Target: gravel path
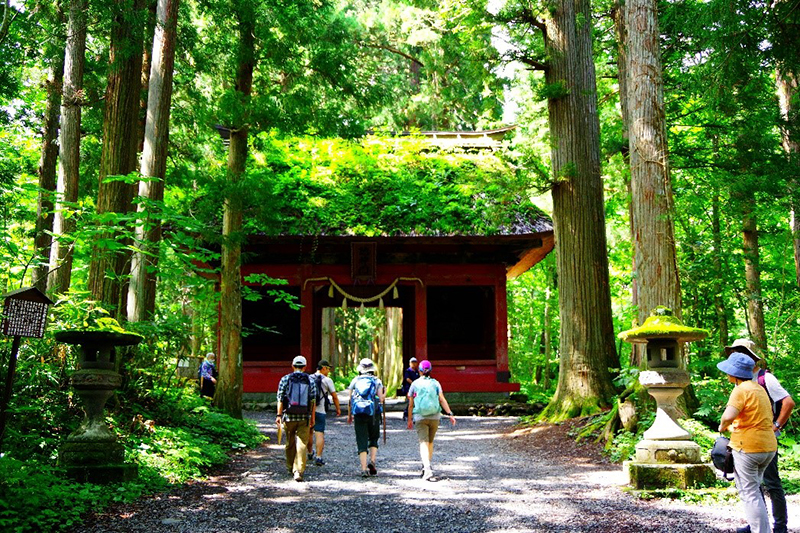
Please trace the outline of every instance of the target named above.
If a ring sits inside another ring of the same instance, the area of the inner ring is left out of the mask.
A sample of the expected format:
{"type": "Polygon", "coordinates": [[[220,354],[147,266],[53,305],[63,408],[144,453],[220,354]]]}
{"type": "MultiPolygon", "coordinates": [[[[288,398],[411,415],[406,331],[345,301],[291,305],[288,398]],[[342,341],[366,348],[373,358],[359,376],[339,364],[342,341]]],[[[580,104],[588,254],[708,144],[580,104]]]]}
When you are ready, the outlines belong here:
{"type": "MultiPolygon", "coordinates": [[[[112,509],[91,519],[74,533],[159,532],[291,533],[296,532],[357,533],[428,532],[455,533],[478,532],[555,532],[662,533],[731,532],[743,524],[743,511],[737,503],[705,507],[666,500],[642,502],[620,490],[624,480],[620,466],[583,460],[570,452],[562,462],[558,453],[539,454],[524,445],[524,438],[536,440],[536,434],[510,438],[516,419],[459,417],[455,429],[443,423],[436,440],[434,467],[439,483],[421,481],[416,432],[406,430],[399,412],[389,413],[387,443],[379,449],[377,478],[360,479],[353,431],[344,418],[329,418],[324,467],[308,466],[305,483],[294,482],[285,470],[282,447],[276,446],[272,412],[252,412],[247,414],[273,439],[260,449],[238,456],[225,471],[201,483],[195,483],[165,495],[112,509]]],[[[790,525],[800,526],[796,497],[790,499],[790,525]]]]}

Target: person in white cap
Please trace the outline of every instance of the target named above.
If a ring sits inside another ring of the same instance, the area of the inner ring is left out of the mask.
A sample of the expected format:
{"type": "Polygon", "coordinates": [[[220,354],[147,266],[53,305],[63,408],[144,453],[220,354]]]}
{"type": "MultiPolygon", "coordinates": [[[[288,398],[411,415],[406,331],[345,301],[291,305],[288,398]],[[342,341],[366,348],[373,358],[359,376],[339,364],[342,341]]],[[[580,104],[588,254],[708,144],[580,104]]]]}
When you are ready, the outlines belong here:
{"type": "Polygon", "coordinates": [[[348,424],[352,424],[354,420],[357,448],[361,469],[361,476],[365,478],[377,475],[376,465],[382,408],[385,401],[385,389],[381,381],[376,375],[376,368],[372,360],[368,358],[363,358],[357,368],[359,375],[349,384],[350,396],[348,415],[348,424]]]}
{"type": "Polygon", "coordinates": [[[315,424],[315,406],[317,394],[315,384],[305,372],[307,361],[302,355],[297,355],[292,362],[293,372],[282,377],[278,386],[277,401],[277,414],[276,423],[283,428],[286,435],[286,443],[285,452],[287,469],[293,476],[294,480],[299,482],[303,481],[307,462],[307,445],[310,429],[315,424]]]}
{"type": "MultiPolygon", "coordinates": [[[[767,393],[771,403],[773,418],[773,430],[777,438],[788,421],[795,406],[795,402],[791,396],[782,386],[779,381],[772,373],[765,370],[765,360],[758,355],[758,349],[752,340],[744,338],[734,340],[731,346],[725,347],[725,354],[742,353],[750,357],[754,361],[753,380],[763,387],[767,393]]],[[[772,506],[773,524],[773,533],[784,533],[788,531],[787,520],[788,516],[785,493],[779,473],[777,452],[763,474],[763,485],[769,494],[772,506]]],[[[750,525],[737,529],[737,533],[751,533],[750,525]]]]}

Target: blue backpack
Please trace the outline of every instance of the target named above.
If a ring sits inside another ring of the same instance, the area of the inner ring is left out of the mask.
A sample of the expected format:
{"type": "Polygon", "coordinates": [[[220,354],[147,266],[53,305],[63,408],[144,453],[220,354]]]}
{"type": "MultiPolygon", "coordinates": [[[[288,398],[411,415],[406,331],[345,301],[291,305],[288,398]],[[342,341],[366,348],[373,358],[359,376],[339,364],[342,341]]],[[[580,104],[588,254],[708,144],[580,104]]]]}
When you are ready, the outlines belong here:
{"type": "Polygon", "coordinates": [[[436,381],[430,378],[422,378],[415,380],[413,384],[415,393],[413,413],[423,416],[431,416],[439,413],[441,409],[440,407],[438,389],[436,381]]]}
{"type": "Polygon", "coordinates": [[[376,407],[377,399],[377,381],[372,376],[360,376],[355,380],[351,395],[351,411],[354,416],[374,416],[378,410],[376,407]]]}

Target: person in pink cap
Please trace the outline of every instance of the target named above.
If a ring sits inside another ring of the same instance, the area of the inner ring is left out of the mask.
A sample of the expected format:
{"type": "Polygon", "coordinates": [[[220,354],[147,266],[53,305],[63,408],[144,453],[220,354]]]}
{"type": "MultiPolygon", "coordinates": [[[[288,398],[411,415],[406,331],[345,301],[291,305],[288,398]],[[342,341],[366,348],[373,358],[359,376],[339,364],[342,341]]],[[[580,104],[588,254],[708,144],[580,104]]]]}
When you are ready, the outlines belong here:
{"type": "Polygon", "coordinates": [[[419,443],[420,455],[423,464],[422,479],[429,481],[437,481],[431,467],[434,447],[434,438],[439,426],[442,409],[449,417],[451,422],[454,427],[456,420],[446,400],[439,382],[431,377],[432,366],[429,360],[422,360],[419,365],[419,370],[422,375],[411,384],[408,393],[408,430],[416,426],[419,443]]]}

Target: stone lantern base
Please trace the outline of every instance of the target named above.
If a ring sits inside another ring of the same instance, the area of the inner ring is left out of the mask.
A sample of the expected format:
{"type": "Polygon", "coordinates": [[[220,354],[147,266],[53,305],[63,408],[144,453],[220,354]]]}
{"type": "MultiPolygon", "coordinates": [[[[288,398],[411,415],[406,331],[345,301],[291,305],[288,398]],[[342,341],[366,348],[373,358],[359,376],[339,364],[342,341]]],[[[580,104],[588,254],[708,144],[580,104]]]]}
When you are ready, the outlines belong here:
{"type": "Polygon", "coordinates": [[[139,472],[136,464],[124,464],[124,448],[119,442],[93,442],[66,442],[59,450],[58,463],[65,468],[68,476],[76,481],[102,484],[135,480],[139,472]]]}
{"type": "Polygon", "coordinates": [[[674,488],[686,489],[701,486],[710,486],[715,482],[716,476],[711,464],[701,463],[701,449],[695,442],[686,440],[649,440],[645,439],[636,445],[636,460],[624,462],[624,468],[628,476],[629,484],[635,489],[640,490],[674,488]]]}

